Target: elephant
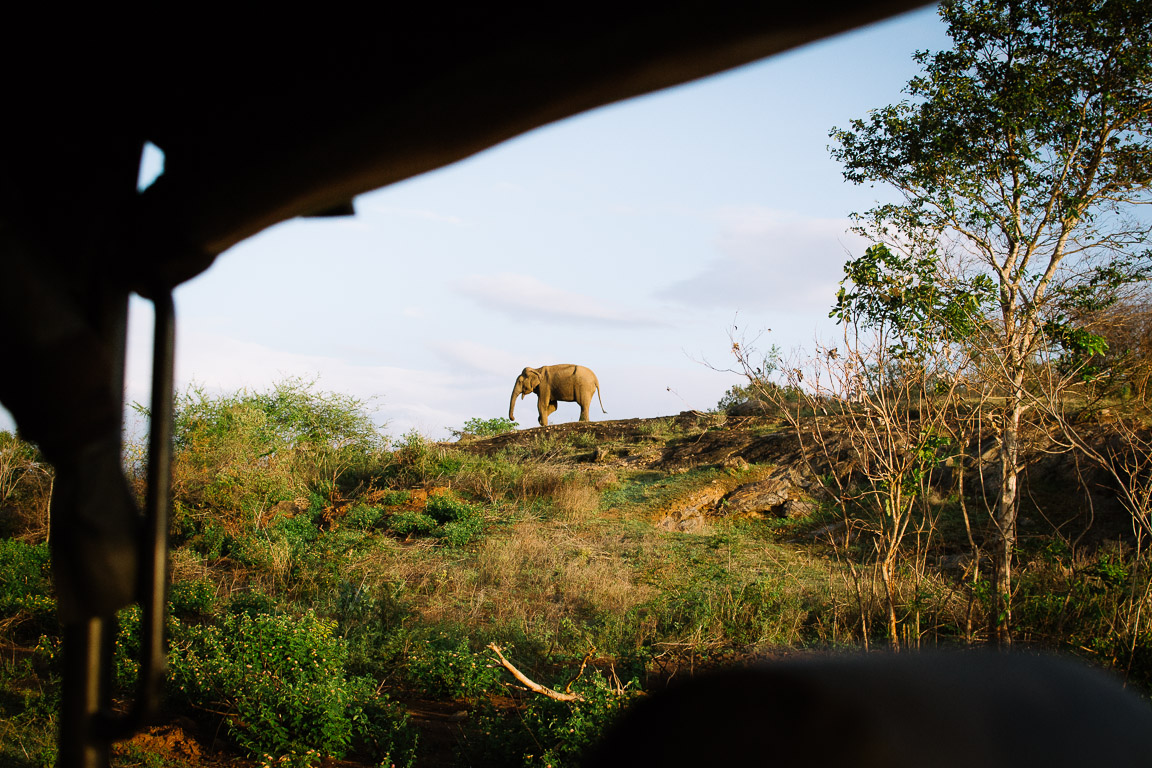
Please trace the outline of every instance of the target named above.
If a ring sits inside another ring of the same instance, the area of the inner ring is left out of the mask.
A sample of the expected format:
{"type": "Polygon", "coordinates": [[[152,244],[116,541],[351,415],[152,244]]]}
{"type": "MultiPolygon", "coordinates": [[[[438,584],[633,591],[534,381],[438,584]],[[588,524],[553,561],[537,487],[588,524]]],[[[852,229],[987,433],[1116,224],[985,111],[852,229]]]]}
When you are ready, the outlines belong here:
{"type": "Polygon", "coordinates": [[[579,365],[564,364],[544,366],[539,368],[526,367],[518,377],[510,400],[509,419],[514,421],[514,410],[517,396],[523,397],[534,392],[538,397],[539,425],[547,426],[549,417],[557,408],[558,401],[576,401],[581,407],[580,421],[589,421],[589,408],[593,394],[596,393],[602,412],[607,413],[603,408],[597,377],[590,369],[579,365]]]}

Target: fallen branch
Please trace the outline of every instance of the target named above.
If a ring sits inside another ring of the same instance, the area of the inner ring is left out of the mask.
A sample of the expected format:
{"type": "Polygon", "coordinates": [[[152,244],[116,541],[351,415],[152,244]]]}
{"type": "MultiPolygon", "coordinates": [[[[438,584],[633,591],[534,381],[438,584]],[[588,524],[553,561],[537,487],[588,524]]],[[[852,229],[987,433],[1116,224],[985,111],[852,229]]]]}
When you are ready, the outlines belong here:
{"type": "Polygon", "coordinates": [[[597,650],[593,647],[584,657],[578,671],[575,675],[566,685],[564,691],[566,693],[570,693],[572,685],[581,677],[589,661],[597,650]]]}
{"type": "Polygon", "coordinates": [[[494,643],[489,643],[488,648],[494,652],[502,666],[506,669],[520,682],[530,690],[546,697],[560,701],[569,701],[584,702],[584,698],[578,694],[570,693],[562,693],[541,685],[531,680],[521,672],[503,656],[500,648],[494,643]]]}

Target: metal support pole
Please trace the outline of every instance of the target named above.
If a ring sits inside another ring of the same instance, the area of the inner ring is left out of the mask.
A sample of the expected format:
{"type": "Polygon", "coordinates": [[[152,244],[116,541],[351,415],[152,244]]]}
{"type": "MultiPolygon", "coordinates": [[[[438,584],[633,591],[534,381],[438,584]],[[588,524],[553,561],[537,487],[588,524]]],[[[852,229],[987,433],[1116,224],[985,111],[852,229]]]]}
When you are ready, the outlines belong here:
{"type": "Polygon", "coordinates": [[[117,715],[111,711],[111,678],[117,626],[114,614],[97,616],[64,625],[64,685],[58,766],[62,768],[108,768],[111,743],[131,736],[154,719],[159,710],[166,675],[164,633],[167,596],[167,532],[170,516],[175,318],[171,294],[165,290],[154,299],[155,321],[147,491],[144,526],[137,543],[139,571],[137,595],[141,608],[139,677],[136,696],[126,715],[117,715]]]}

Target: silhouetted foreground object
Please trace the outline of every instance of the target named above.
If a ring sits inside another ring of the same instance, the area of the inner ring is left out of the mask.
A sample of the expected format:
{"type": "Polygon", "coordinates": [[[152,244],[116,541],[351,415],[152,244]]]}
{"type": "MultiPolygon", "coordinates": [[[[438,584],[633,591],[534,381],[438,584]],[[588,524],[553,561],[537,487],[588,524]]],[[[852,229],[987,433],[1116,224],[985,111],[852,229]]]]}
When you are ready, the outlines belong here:
{"type": "Polygon", "coordinates": [[[1112,768],[1152,765],[1152,707],[1105,674],[1061,658],[975,652],[948,654],[885,654],[816,657],[706,675],[672,687],[637,704],[584,762],[588,768],[770,765],[774,768],[995,768],[1108,766],[1112,768]]]}

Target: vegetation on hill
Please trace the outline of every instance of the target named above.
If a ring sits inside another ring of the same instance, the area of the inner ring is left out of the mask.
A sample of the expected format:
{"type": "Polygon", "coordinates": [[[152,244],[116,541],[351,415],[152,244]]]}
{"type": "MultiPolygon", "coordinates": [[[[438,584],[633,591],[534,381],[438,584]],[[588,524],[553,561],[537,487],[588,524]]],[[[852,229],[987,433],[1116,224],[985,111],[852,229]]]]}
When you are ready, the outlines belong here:
{"type": "MultiPolygon", "coordinates": [[[[988,541],[992,518],[965,517],[956,489],[962,472],[936,478],[885,584],[865,529],[871,514],[821,491],[820,466],[810,465],[782,411],[755,418],[693,413],[664,419],[564,424],[441,445],[410,434],[393,444],[357,427],[368,418],[364,405],[291,380],[269,392],[212,396],[193,390],[179,399],[168,631],[170,650],[165,724],[117,748],[117,765],[213,765],[243,755],[254,765],[309,765],[329,756],[364,765],[568,765],[631,699],[678,675],[805,650],[884,645],[893,629],[911,647],[983,644],[991,638],[981,617],[991,601],[988,580],[967,540],[988,541]],[[493,645],[531,681],[573,696],[560,701],[524,690],[489,646],[493,645]],[[790,506],[772,495],[785,475],[812,503],[790,506]],[[765,499],[748,505],[749,491],[772,486],[765,499]]],[[[1144,554],[1109,489],[1067,487],[1064,475],[1053,467],[1029,485],[1017,596],[1017,628],[1022,642],[1077,654],[1118,671],[1137,686],[1152,686],[1152,635],[1138,619],[1148,600],[1144,554]],[[1094,517],[1080,502],[1094,499],[1094,517]]],[[[8,465],[0,544],[3,713],[0,753],[7,765],[51,765],[60,644],[44,539],[47,495],[34,448],[6,435],[2,445],[8,465]]],[[[136,608],[123,612],[115,682],[127,695],[135,678],[136,608]]]]}

